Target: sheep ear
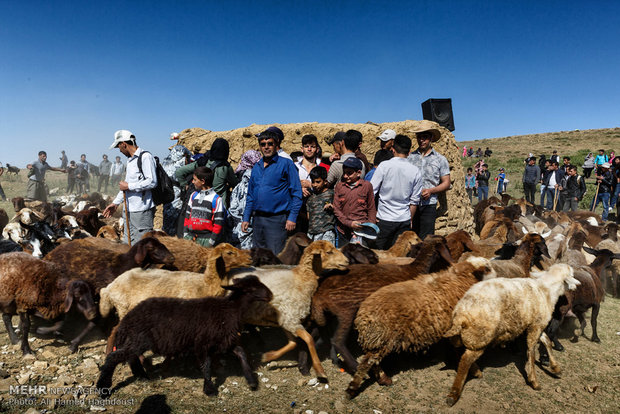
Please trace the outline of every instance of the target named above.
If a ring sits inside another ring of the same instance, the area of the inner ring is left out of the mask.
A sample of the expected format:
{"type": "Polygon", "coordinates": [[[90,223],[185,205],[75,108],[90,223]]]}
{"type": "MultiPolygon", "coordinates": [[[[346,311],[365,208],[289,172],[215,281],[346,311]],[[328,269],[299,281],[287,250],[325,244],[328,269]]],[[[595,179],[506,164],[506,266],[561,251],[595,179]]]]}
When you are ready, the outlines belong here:
{"type": "Polygon", "coordinates": [[[584,251],[585,251],[590,254],[597,256],[599,253],[599,251],[586,246],[583,246],[584,251]]]}
{"type": "Polygon", "coordinates": [[[73,300],[73,289],[71,285],[68,286],[67,291],[65,302],[64,305],[64,312],[67,313],[69,312],[72,306],[73,300]]]}
{"type": "Polygon", "coordinates": [[[141,244],[136,244],[136,252],[134,258],[135,262],[139,265],[142,266],[142,265],[145,260],[147,253],[144,243],[139,243],[141,244]]]}
{"type": "Polygon", "coordinates": [[[453,263],[453,260],[449,251],[446,247],[445,245],[441,244],[438,247],[438,251],[441,257],[449,263],[453,263]]]}
{"type": "Polygon", "coordinates": [[[313,271],[316,275],[320,275],[322,272],[322,262],[321,255],[318,253],[314,254],[313,253],[312,263],[312,267],[313,271]]]}
{"type": "Polygon", "coordinates": [[[465,246],[468,250],[468,251],[472,251],[472,252],[476,250],[476,246],[472,239],[467,239],[465,246]]]}
{"type": "Polygon", "coordinates": [[[296,235],[294,235],[296,244],[301,247],[305,247],[309,246],[310,243],[307,237],[303,237],[296,235]]]}

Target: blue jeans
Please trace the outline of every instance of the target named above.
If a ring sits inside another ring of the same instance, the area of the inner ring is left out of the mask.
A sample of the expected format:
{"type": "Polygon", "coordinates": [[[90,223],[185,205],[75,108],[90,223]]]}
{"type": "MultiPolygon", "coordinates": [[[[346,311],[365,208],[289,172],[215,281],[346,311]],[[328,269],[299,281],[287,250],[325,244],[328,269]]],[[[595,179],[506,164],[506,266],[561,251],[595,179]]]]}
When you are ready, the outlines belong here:
{"type": "MultiPolygon", "coordinates": [[[[553,209],[554,198],[556,193],[556,192],[554,187],[548,187],[546,190],[547,200],[547,204],[546,208],[549,210],[553,209]]],[[[559,203],[559,189],[558,191],[558,205],[559,203]]]]}
{"type": "Polygon", "coordinates": [[[488,186],[482,186],[478,187],[478,200],[480,201],[488,199],[488,186]]]}
{"type": "Polygon", "coordinates": [[[619,197],[620,191],[620,184],[619,182],[616,186],[616,187],[610,201],[610,207],[615,208],[619,197]]]}
{"type": "Polygon", "coordinates": [[[607,221],[609,204],[610,197],[610,193],[599,193],[597,197],[596,198],[596,202],[594,206],[595,210],[597,205],[598,207],[598,203],[602,201],[603,206],[602,219],[603,221],[607,221]]]}
{"type": "Polygon", "coordinates": [[[271,216],[255,215],[253,221],[254,247],[268,248],[276,255],[280,253],[284,247],[287,236],[287,232],[285,227],[288,213],[283,213],[271,216]]]}
{"type": "Polygon", "coordinates": [[[545,201],[546,191],[547,187],[543,184],[541,184],[540,191],[540,206],[543,207],[545,206],[544,199],[545,201]]]}

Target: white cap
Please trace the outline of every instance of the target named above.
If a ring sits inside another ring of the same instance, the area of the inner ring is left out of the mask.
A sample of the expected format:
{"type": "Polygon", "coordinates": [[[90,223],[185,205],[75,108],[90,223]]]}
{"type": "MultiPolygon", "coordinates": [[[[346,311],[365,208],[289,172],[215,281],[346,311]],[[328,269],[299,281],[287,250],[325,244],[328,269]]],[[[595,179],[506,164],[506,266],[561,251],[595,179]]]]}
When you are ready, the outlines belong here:
{"type": "Polygon", "coordinates": [[[604,168],[610,168],[611,166],[612,165],[608,162],[606,162],[602,164],[601,167],[604,168]]]}
{"type": "Polygon", "coordinates": [[[180,133],[174,132],[170,134],[170,138],[171,140],[175,140],[179,138],[179,134],[180,133]]]}
{"type": "Polygon", "coordinates": [[[394,130],[390,129],[385,129],[387,130],[383,131],[381,135],[376,138],[379,139],[385,142],[391,140],[395,139],[396,133],[394,130]]]}
{"type": "Polygon", "coordinates": [[[119,130],[115,132],[114,137],[114,141],[112,145],[111,144],[110,149],[114,149],[115,148],[122,142],[129,141],[133,140],[135,143],[135,137],[131,131],[125,130],[119,130]]]}

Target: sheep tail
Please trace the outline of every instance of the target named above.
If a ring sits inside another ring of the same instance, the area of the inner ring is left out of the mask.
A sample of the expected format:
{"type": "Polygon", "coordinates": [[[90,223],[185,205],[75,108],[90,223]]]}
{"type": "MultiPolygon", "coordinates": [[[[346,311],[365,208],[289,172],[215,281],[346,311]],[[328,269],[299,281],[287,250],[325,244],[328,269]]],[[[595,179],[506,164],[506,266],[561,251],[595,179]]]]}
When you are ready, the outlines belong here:
{"type": "Polygon", "coordinates": [[[104,288],[100,290],[100,297],[99,308],[100,314],[102,318],[108,317],[114,306],[111,300],[110,299],[109,294],[106,288],[104,288]]]}
{"type": "Polygon", "coordinates": [[[462,323],[459,323],[455,320],[453,320],[452,325],[443,335],[444,338],[449,338],[454,337],[460,335],[462,328],[463,328],[462,323]]]}

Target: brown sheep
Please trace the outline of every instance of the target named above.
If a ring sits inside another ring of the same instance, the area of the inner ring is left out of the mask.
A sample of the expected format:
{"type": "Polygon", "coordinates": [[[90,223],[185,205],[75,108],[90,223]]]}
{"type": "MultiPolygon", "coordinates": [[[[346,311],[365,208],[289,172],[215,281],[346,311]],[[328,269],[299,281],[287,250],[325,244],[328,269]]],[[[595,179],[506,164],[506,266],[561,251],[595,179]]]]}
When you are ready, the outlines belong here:
{"type": "Polygon", "coordinates": [[[198,273],[203,273],[207,267],[209,257],[213,249],[204,247],[190,240],[182,239],[176,237],[172,237],[161,231],[154,231],[145,234],[144,237],[155,237],[173,254],[174,258],[173,266],[178,270],[193,272],[198,273]]]}
{"type": "Polygon", "coordinates": [[[24,355],[32,353],[28,341],[28,337],[30,326],[30,315],[36,312],[46,319],[55,319],[70,310],[73,304],[90,322],[83,332],[71,342],[71,349],[76,350],[81,338],[95,325],[91,322],[97,315],[97,309],[94,302],[93,293],[89,285],[58,265],[35,258],[26,253],[19,252],[0,255],[0,309],[10,339],[13,344],[17,343],[17,338],[11,322],[11,315],[19,314],[23,332],[21,348],[24,355]]]}
{"type": "Polygon", "coordinates": [[[445,236],[450,255],[453,261],[458,261],[462,255],[466,252],[472,252],[475,256],[478,250],[476,245],[471,238],[471,237],[466,231],[462,230],[457,230],[445,236]]]}
{"type": "Polygon", "coordinates": [[[338,326],[331,340],[334,353],[340,354],[346,367],[351,373],[355,371],[357,364],[354,358],[346,346],[346,341],[356,315],[360,303],[379,288],[394,283],[411,279],[421,274],[429,273],[433,265],[439,265],[444,268],[452,262],[444,236],[429,235],[422,243],[414,246],[418,251],[415,261],[409,265],[393,265],[389,264],[365,265],[350,265],[348,273],[341,275],[333,275],[322,281],[312,298],[311,316],[314,322],[320,326],[326,326],[326,313],[334,315],[338,322],[338,326]]]}
{"type": "Polygon", "coordinates": [[[421,242],[422,241],[416,233],[412,231],[404,231],[398,238],[392,247],[387,250],[379,250],[375,249],[373,250],[379,258],[380,263],[386,260],[384,259],[395,257],[405,257],[409,252],[412,246],[421,242]]]}
{"type": "Polygon", "coordinates": [[[96,235],[96,237],[98,237],[118,242],[120,243],[120,236],[119,234],[113,226],[107,225],[103,225],[98,231],[96,235]]]}
{"type": "Polygon", "coordinates": [[[304,250],[312,241],[305,233],[299,232],[289,238],[286,243],[283,249],[277,256],[281,263],[287,265],[298,265],[304,250]]]}
{"type": "Polygon", "coordinates": [[[0,209],[0,234],[4,228],[8,223],[9,222],[9,218],[7,213],[4,209],[0,209]]]}

